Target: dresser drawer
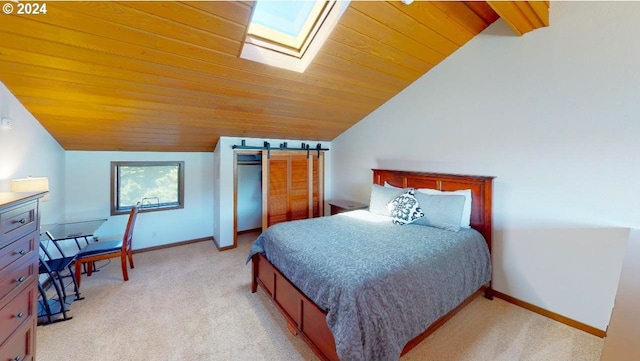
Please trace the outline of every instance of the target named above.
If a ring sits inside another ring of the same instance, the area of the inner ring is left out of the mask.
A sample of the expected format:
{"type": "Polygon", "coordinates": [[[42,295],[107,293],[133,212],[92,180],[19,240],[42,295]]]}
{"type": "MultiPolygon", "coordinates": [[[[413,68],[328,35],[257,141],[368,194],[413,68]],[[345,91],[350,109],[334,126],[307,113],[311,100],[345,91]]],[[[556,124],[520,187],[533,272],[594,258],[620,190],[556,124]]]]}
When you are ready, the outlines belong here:
{"type": "Polygon", "coordinates": [[[27,323],[26,321],[21,328],[4,344],[0,350],[0,360],[5,361],[33,361],[34,358],[32,353],[35,348],[34,344],[35,340],[34,334],[35,330],[32,319],[29,319],[27,323]]]}
{"type": "Polygon", "coordinates": [[[18,238],[31,232],[38,228],[37,202],[31,202],[20,205],[8,209],[0,213],[0,247],[11,240],[18,238]]]}
{"type": "Polygon", "coordinates": [[[24,289],[30,282],[38,277],[38,260],[37,253],[34,252],[32,255],[20,262],[16,262],[7,267],[0,275],[0,304],[5,304],[5,297],[12,297],[24,289]]]}
{"type": "Polygon", "coordinates": [[[14,298],[8,302],[5,306],[0,309],[0,323],[2,326],[0,329],[0,344],[3,344],[11,335],[18,328],[27,320],[32,323],[33,312],[35,308],[34,305],[36,298],[35,294],[37,289],[33,281],[25,290],[21,292],[14,298]]]}
{"type": "Polygon", "coordinates": [[[0,250],[0,273],[8,266],[12,264],[28,257],[35,253],[36,253],[36,242],[39,242],[39,236],[38,232],[33,232],[30,234],[21,238],[15,242],[6,244],[0,250]]]}

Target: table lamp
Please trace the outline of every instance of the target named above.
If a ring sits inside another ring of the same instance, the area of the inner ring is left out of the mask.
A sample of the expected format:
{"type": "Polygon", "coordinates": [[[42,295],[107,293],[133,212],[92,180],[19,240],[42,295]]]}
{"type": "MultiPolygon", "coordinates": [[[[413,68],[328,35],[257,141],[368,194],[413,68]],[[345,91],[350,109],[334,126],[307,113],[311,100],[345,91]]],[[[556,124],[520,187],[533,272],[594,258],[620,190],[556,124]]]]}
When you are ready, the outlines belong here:
{"type": "MultiPolygon", "coordinates": [[[[19,179],[15,179],[11,181],[10,187],[12,192],[49,192],[48,177],[29,177],[27,178],[19,179]]],[[[48,201],[49,197],[48,193],[40,200],[44,201],[48,201]]]]}

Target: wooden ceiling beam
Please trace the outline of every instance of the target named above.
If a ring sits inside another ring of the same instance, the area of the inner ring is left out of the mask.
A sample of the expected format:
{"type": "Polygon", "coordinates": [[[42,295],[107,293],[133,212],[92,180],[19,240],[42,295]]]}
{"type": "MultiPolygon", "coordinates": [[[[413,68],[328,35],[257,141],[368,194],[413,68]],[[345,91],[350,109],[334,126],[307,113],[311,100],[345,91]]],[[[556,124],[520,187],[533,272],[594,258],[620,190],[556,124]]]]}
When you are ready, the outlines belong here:
{"type": "Polygon", "coordinates": [[[517,35],[522,35],[536,29],[549,26],[549,1],[486,1],[491,7],[509,26],[517,35]]]}

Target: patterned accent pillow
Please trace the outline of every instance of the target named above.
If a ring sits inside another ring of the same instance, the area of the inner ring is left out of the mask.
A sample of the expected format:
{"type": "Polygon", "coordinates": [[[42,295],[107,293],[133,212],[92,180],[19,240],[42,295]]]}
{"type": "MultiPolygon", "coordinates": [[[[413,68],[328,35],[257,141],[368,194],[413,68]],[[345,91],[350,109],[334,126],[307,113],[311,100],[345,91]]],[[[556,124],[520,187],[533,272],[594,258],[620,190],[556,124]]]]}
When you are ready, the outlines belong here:
{"type": "Polygon", "coordinates": [[[423,211],[422,211],[416,198],[413,188],[398,196],[388,203],[387,207],[388,207],[392,221],[395,224],[403,225],[411,223],[419,219],[425,215],[423,211]]]}

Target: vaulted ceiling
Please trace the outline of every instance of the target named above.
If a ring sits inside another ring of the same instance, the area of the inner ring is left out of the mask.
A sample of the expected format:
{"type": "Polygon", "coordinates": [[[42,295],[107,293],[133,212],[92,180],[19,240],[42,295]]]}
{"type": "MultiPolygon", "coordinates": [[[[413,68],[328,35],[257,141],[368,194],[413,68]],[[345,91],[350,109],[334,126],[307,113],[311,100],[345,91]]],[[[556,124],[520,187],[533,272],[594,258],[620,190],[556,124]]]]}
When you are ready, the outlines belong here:
{"type": "Polygon", "coordinates": [[[548,2],[476,1],[414,2],[408,6],[398,1],[353,1],[314,60],[303,74],[271,67],[239,58],[253,3],[242,1],[188,2],[105,2],[47,2],[47,13],[36,15],[0,14],[0,79],[21,102],[66,150],[187,151],[213,151],[220,136],[316,140],[331,140],[366,116],[454,52],[500,17],[519,35],[548,24],[548,2]]]}

